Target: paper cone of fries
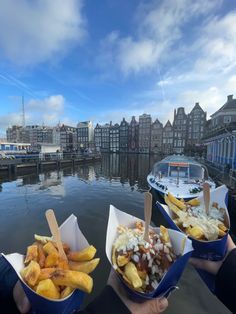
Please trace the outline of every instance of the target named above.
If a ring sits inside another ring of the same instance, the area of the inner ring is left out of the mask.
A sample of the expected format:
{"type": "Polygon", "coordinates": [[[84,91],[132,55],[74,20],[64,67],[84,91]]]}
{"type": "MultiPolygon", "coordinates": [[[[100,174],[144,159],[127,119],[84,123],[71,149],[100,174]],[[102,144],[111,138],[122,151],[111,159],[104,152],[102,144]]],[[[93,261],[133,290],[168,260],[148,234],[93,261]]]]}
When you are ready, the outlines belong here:
{"type": "MultiPolygon", "coordinates": [[[[228,190],[225,185],[223,185],[210,192],[210,207],[214,202],[216,207],[218,208],[214,208],[215,213],[218,209],[223,211],[222,216],[222,222],[225,227],[225,231],[222,236],[216,239],[212,240],[208,240],[207,238],[201,239],[197,239],[189,235],[189,236],[192,241],[192,243],[194,250],[191,256],[211,260],[221,260],[224,256],[226,252],[226,245],[227,237],[230,226],[230,221],[226,203],[227,203],[228,194],[228,190]]],[[[184,231],[176,223],[178,217],[171,207],[156,201],[156,205],[159,209],[165,218],[172,229],[177,230],[184,233],[184,231]]],[[[198,208],[204,208],[204,200],[203,194],[196,199],[200,204],[198,208]]],[[[181,215],[185,215],[184,211],[180,211],[181,215]]],[[[205,228],[209,233],[211,225],[209,228],[205,228]]],[[[174,210],[176,209],[174,206],[174,210]]]]}
{"type": "MultiPolygon", "coordinates": [[[[159,282],[153,291],[148,293],[140,292],[133,289],[124,279],[120,274],[116,272],[121,281],[124,285],[127,291],[131,298],[137,301],[143,301],[146,299],[151,299],[163,295],[168,295],[171,290],[175,289],[178,281],[192,252],[191,240],[187,239],[185,235],[178,231],[168,229],[170,240],[174,253],[178,256],[177,258],[168,269],[163,278],[159,282]]],[[[107,257],[115,271],[116,269],[112,262],[113,245],[118,236],[117,229],[120,225],[127,227],[132,228],[136,222],[141,220],[136,217],[130,215],[115,208],[114,206],[110,205],[110,210],[108,224],[107,228],[106,243],[106,253],[107,257]]],[[[154,232],[159,234],[161,228],[151,228],[154,232]]]]}
{"type": "MultiPolygon", "coordinates": [[[[56,300],[50,300],[46,298],[39,295],[24,282],[19,272],[25,267],[24,262],[25,256],[17,253],[16,253],[6,255],[2,254],[3,256],[13,268],[18,276],[20,281],[33,309],[33,313],[38,314],[60,314],[58,313],[68,314],[72,313],[74,310],[78,310],[83,301],[84,292],[77,289],[65,298],[56,300]]],[[[76,251],[83,249],[89,245],[86,239],[79,228],[76,216],[72,215],[61,225],[60,229],[62,241],[70,245],[71,250],[76,251]]]]}

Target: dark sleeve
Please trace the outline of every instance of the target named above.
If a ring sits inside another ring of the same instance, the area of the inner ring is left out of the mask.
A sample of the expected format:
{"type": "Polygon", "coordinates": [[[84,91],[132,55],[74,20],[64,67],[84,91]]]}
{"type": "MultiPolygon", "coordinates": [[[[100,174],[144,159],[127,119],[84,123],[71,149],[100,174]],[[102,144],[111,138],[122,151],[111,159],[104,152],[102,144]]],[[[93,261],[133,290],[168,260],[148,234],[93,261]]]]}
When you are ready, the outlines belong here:
{"type": "Polygon", "coordinates": [[[107,285],[103,290],[101,294],[90,303],[84,310],[75,313],[80,314],[101,314],[99,313],[106,314],[129,314],[131,313],[127,307],[124,304],[115,292],[112,287],[107,285]]]}
{"type": "Polygon", "coordinates": [[[236,287],[236,248],[229,253],[229,254],[223,263],[216,277],[216,285],[215,294],[228,309],[234,313],[236,313],[236,293],[235,295],[236,287]]]}
{"type": "Polygon", "coordinates": [[[0,305],[1,313],[10,313],[14,314],[15,313],[19,313],[17,309],[16,308],[15,303],[13,299],[13,289],[18,279],[18,278],[15,272],[12,268],[0,254],[0,305]]]}

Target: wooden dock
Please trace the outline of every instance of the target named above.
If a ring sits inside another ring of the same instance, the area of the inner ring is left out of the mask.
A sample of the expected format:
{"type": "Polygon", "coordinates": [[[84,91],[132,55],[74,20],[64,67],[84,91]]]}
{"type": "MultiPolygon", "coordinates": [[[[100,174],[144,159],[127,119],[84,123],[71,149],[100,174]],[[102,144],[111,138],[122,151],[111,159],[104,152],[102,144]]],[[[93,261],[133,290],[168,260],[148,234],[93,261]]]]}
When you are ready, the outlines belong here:
{"type": "Polygon", "coordinates": [[[93,162],[101,160],[101,154],[94,154],[92,155],[85,155],[87,156],[79,155],[75,155],[67,156],[61,160],[61,158],[49,160],[41,160],[37,157],[25,156],[23,158],[9,159],[4,159],[0,160],[0,174],[5,172],[16,175],[18,171],[24,170],[25,171],[29,170],[32,171],[40,172],[44,169],[50,168],[59,169],[65,167],[70,166],[74,167],[75,165],[84,163],[93,162]]]}

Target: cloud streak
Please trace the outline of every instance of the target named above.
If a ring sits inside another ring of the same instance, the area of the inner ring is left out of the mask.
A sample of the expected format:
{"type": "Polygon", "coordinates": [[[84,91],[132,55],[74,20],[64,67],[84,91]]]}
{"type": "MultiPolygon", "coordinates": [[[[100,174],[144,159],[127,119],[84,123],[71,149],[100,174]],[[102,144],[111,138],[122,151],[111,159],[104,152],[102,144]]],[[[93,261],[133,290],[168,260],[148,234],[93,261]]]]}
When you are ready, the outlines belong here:
{"type": "Polygon", "coordinates": [[[14,0],[2,0],[0,6],[0,55],[15,64],[20,65],[33,65],[54,59],[57,59],[64,55],[71,46],[82,41],[86,34],[86,24],[85,19],[82,14],[82,0],[56,0],[52,1],[48,0],[42,0],[30,1],[24,0],[20,1],[14,0]]]}

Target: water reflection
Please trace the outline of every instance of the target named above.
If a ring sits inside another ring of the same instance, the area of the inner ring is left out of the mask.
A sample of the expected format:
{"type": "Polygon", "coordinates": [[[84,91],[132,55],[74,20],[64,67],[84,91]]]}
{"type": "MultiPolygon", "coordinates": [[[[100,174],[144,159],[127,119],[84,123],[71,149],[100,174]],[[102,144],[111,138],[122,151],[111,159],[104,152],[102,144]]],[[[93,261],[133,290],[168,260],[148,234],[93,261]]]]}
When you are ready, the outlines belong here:
{"type": "MultiPolygon", "coordinates": [[[[20,179],[21,183],[18,183],[18,186],[27,185],[36,185],[35,189],[46,190],[50,193],[64,196],[65,190],[57,188],[64,185],[63,179],[64,177],[75,176],[86,183],[101,179],[106,179],[113,182],[120,182],[122,185],[129,184],[132,191],[135,187],[139,190],[147,190],[148,186],[146,181],[146,177],[150,170],[154,162],[160,159],[158,156],[140,155],[132,154],[133,155],[119,154],[105,154],[100,162],[93,164],[76,165],[75,167],[69,167],[58,170],[45,171],[42,173],[19,174],[18,177],[14,177],[2,176],[0,180],[3,182],[12,181],[20,179]]],[[[0,185],[0,192],[3,191],[2,185],[0,185]]]]}

